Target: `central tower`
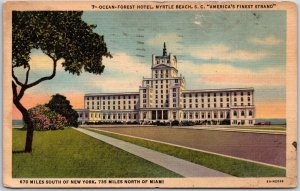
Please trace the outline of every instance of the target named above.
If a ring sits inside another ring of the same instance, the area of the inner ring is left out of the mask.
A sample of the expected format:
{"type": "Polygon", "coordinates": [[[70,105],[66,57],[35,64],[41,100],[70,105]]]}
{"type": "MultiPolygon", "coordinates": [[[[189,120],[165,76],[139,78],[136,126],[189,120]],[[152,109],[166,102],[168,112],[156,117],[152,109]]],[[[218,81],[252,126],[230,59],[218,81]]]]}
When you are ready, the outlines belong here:
{"type": "Polygon", "coordinates": [[[162,55],[160,56],[152,55],[151,78],[144,78],[143,81],[142,86],[140,86],[140,121],[163,121],[180,120],[182,104],[181,99],[182,90],[184,89],[185,85],[184,78],[178,75],[177,64],[177,60],[176,56],[170,53],[168,55],[166,44],[164,41],[162,55]]]}

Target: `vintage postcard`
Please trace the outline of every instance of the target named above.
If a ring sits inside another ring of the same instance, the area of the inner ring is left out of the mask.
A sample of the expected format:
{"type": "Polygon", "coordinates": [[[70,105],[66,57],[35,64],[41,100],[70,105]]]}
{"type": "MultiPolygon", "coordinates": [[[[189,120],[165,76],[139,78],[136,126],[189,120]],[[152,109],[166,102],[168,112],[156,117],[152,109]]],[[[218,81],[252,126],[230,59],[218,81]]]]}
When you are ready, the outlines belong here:
{"type": "Polygon", "coordinates": [[[4,158],[3,181],[5,187],[22,188],[84,188],[263,188],[285,188],[297,186],[296,152],[297,148],[297,13],[296,4],[289,2],[201,2],[197,1],[137,2],[86,2],[43,2],[15,1],[4,3],[4,57],[3,144],[4,158]]]}

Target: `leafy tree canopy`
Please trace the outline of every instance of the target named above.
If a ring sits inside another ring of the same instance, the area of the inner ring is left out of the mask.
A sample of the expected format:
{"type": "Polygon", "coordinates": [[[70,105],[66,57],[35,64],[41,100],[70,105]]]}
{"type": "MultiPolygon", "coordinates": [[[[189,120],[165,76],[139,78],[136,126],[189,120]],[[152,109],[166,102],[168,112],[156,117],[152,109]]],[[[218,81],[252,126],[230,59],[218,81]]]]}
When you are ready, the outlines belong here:
{"type": "Polygon", "coordinates": [[[78,125],[77,118],[78,120],[78,115],[76,111],[74,110],[70,104],[70,102],[65,96],[58,94],[56,94],[52,96],[52,98],[46,106],[47,107],[48,107],[53,111],[63,116],[67,119],[68,125],[77,127],[78,125]]]}
{"type": "Polygon", "coordinates": [[[82,71],[82,68],[89,73],[100,74],[104,71],[104,65],[102,65],[102,56],[111,57],[110,53],[107,51],[106,44],[103,37],[98,34],[93,32],[95,25],[89,25],[81,19],[83,12],[73,11],[13,11],[12,23],[13,29],[12,33],[13,43],[12,60],[13,67],[18,67],[22,66],[25,68],[29,67],[30,54],[32,49],[39,49],[55,61],[63,58],[62,67],[70,73],[79,75],[82,71]]]}

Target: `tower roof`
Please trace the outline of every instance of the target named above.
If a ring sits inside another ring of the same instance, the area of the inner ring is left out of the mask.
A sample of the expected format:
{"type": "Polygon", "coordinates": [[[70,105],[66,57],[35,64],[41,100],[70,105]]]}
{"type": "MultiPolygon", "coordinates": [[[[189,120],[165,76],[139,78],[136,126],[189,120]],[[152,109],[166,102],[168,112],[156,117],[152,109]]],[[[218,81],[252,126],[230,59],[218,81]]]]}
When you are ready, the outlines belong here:
{"type": "Polygon", "coordinates": [[[166,43],[164,42],[163,52],[163,56],[167,56],[167,54],[166,43]]]}

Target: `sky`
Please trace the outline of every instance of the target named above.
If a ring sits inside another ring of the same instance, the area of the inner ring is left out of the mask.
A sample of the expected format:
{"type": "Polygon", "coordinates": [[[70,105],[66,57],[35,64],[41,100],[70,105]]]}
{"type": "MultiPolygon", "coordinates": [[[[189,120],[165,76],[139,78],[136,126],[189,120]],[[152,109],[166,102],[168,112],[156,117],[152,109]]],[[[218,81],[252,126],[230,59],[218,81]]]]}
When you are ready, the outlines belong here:
{"type": "MultiPolygon", "coordinates": [[[[89,24],[96,24],[97,28],[93,31],[103,36],[109,51],[112,55],[113,59],[105,58],[103,61],[105,68],[103,75],[95,75],[87,73],[83,73],[79,76],[64,72],[63,68],[59,67],[56,77],[50,81],[44,82],[30,89],[26,92],[22,102],[27,108],[48,102],[51,96],[56,93],[64,94],[75,108],[83,108],[83,94],[90,93],[119,92],[123,91],[137,92],[143,77],[150,77],[152,54],[161,55],[164,41],[166,43],[168,52],[177,55],[179,73],[186,78],[186,89],[208,89],[253,87],[255,91],[256,118],[285,118],[285,91],[286,85],[285,81],[286,49],[286,11],[196,11],[138,12],[128,11],[100,12],[92,11],[84,13],[82,19],[89,24]]],[[[31,57],[31,70],[30,81],[51,74],[52,68],[51,60],[38,50],[33,50],[31,57]]],[[[20,119],[21,116],[14,107],[13,119],[20,119]]],[[[24,80],[24,70],[19,70],[15,73],[24,80]]]]}

